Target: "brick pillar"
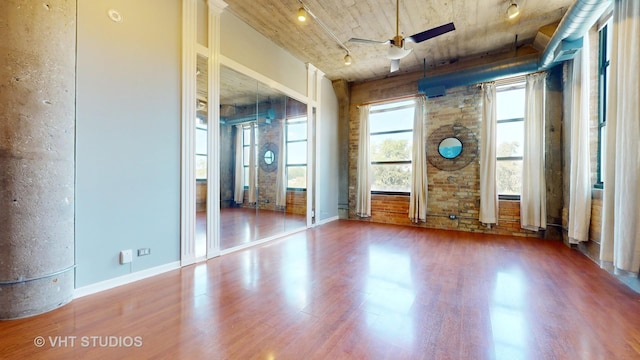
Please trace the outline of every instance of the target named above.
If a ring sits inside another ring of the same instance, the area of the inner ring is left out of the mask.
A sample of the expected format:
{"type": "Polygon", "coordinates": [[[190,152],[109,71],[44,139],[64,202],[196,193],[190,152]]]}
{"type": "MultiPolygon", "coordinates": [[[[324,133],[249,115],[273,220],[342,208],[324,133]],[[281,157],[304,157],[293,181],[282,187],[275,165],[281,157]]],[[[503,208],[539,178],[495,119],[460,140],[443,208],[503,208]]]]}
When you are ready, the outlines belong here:
{"type": "Polygon", "coordinates": [[[0,320],[30,316],[54,309],[70,301],[74,291],[74,183],[76,24],[76,0],[0,0],[0,131],[0,320]]]}

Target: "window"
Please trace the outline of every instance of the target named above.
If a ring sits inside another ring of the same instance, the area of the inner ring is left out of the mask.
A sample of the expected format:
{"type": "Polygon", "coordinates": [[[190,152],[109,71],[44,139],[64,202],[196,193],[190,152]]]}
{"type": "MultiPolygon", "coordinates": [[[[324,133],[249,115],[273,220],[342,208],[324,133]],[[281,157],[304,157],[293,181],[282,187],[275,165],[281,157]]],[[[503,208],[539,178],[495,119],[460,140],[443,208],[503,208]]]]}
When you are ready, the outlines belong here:
{"type": "Polygon", "coordinates": [[[602,175],[604,166],[604,158],[603,158],[605,143],[607,106],[609,90],[610,67],[612,35],[611,34],[611,21],[610,19],[599,32],[599,51],[598,55],[599,59],[598,64],[599,79],[598,104],[598,138],[597,173],[597,178],[596,187],[603,187],[603,179],[602,175]]]}
{"type": "Polygon", "coordinates": [[[496,86],[496,105],[497,115],[496,146],[496,177],[498,194],[501,199],[519,199],[521,195],[524,134],[525,90],[525,82],[518,82],[518,83],[501,86],[496,86]]]}
{"type": "Polygon", "coordinates": [[[196,140],[195,144],[196,148],[196,180],[207,180],[207,126],[206,119],[202,119],[198,116],[196,123],[196,140]]]}
{"type": "Polygon", "coordinates": [[[412,154],[413,126],[415,107],[415,100],[406,100],[375,105],[371,106],[369,115],[370,137],[371,167],[373,176],[371,190],[373,192],[409,193],[411,189],[411,177],[412,167],[411,162],[412,154]]]}
{"type": "Polygon", "coordinates": [[[286,119],[286,162],[287,188],[306,189],[307,157],[307,120],[306,116],[290,118],[286,119]]]}
{"type": "MultiPolygon", "coordinates": [[[[241,129],[243,129],[243,153],[244,181],[244,185],[247,189],[249,185],[249,163],[251,132],[251,126],[245,126],[241,129]]],[[[254,142],[257,144],[257,141],[254,142]]]]}

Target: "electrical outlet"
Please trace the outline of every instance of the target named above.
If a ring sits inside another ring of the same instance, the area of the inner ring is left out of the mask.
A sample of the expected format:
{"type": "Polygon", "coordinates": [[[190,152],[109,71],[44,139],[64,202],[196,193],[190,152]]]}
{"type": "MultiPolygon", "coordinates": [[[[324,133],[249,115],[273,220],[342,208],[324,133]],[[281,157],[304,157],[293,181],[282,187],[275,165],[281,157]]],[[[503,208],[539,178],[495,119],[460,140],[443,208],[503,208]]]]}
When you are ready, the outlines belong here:
{"type": "Polygon", "coordinates": [[[131,248],[127,250],[124,250],[120,252],[120,264],[122,264],[131,263],[133,259],[132,252],[131,248]]]}
{"type": "Polygon", "coordinates": [[[143,256],[150,255],[150,248],[141,248],[137,250],[137,255],[139,256],[143,256]]]}

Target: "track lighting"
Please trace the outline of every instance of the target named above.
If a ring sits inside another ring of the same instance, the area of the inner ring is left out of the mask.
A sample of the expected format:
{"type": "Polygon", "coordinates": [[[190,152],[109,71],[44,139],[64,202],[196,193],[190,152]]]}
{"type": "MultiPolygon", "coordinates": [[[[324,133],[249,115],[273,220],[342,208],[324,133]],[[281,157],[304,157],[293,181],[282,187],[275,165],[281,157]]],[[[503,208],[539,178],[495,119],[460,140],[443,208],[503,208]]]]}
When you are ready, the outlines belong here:
{"type": "Polygon", "coordinates": [[[519,7],[518,6],[515,2],[511,2],[507,10],[507,15],[509,19],[513,19],[517,17],[520,13],[519,7]]]}
{"type": "Polygon", "coordinates": [[[352,59],[349,53],[347,53],[344,58],[344,64],[347,65],[351,65],[352,61],[352,59]]]}
{"type": "Polygon", "coordinates": [[[305,22],[307,17],[307,11],[303,8],[305,7],[300,7],[297,14],[297,17],[300,22],[305,22]]]}
{"type": "Polygon", "coordinates": [[[340,39],[329,29],[327,25],[318,18],[303,2],[303,0],[298,0],[301,6],[298,10],[297,15],[298,21],[303,22],[307,20],[307,15],[317,22],[320,26],[329,36],[333,38],[340,47],[346,51],[346,54],[344,58],[344,64],[349,66],[352,62],[352,59],[350,55],[350,51],[340,39]]]}

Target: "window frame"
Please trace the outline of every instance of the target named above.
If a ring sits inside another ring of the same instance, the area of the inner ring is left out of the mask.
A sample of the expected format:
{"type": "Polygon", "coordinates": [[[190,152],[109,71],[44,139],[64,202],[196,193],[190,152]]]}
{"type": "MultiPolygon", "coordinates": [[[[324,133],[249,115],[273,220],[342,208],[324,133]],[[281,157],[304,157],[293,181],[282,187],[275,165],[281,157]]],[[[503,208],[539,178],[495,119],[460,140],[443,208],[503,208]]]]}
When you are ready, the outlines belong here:
{"type": "MultiPolygon", "coordinates": [[[[305,167],[305,173],[307,172],[308,160],[308,154],[307,154],[305,163],[297,163],[289,164],[289,144],[298,143],[304,143],[308,145],[308,118],[306,114],[297,116],[289,117],[285,119],[285,145],[286,149],[285,154],[285,178],[287,182],[287,191],[306,191],[307,187],[290,187],[288,183],[288,176],[290,167],[305,167]],[[304,139],[289,140],[289,125],[296,125],[298,124],[304,124],[307,128],[307,132],[304,139]]],[[[305,181],[308,180],[305,175],[305,181]]]]}
{"type": "MultiPolygon", "coordinates": [[[[523,82],[518,81],[518,82],[503,86],[498,86],[496,89],[496,93],[516,90],[525,89],[526,87],[526,82],[522,81],[523,82]]],[[[524,156],[496,156],[496,172],[497,170],[497,163],[500,161],[523,161],[524,156]]],[[[498,194],[498,200],[504,200],[517,201],[521,200],[521,194],[513,195],[515,194],[498,194]]],[[[519,118],[512,118],[506,119],[496,120],[496,126],[500,124],[520,122],[524,123],[524,114],[525,110],[523,108],[523,117],[519,118]]]]}
{"type": "MultiPolygon", "coordinates": [[[[199,182],[207,181],[208,177],[207,175],[208,169],[207,171],[208,159],[208,152],[202,153],[197,152],[198,147],[195,145],[195,157],[196,163],[195,161],[196,175],[196,181],[199,182]],[[198,177],[197,166],[197,161],[198,157],[202,157],[203,155],[205,159],[205,177],[198,177]]],[[[197,135],[198,131],[204,131],[205,135],[205,140],[206,138],[208,142],[208,127],[206,123],[203,123],[198,117],[198,121],[196,121],[196,125],[195,130],[196,135],[194,140],[197,139],[197,135]]],[[[208,143],[204,146],[206,150],[208,147],[208,143]]]]}
{"type": "MultiPolygon", "coordinates": [[[[379,113],[402,110],[412,108],[415,110],[416,105],[414,99],[402,99],[398,100],[392,100],[379,103],[372,105],[368,115],[379,113]],[[407,104],[391,107],[376,110],[374,106],[380,106],[393,104],[394,103],[405,103],[407,104]],[[408,103],[409,100],[413,103],[408,103]]],[[[412,173],[413,171],[412,159],[407,160],[381,161],[370,160],[370,167],[374,165],[409,165],[412,173]]],[[[413,120],[411,129],[382,131],[378,132],[370,132],[369,135],[370,145],[371,143],[371,136],[405,133],[409,133],[413,134],[413,120]]],[[[370,190],[371,195],[393,195],[410,196],[410,191],[394,191],[370,190]]]]}
{"type": "MultiPolygon", "coordinates": [[[[245,149],[248,148],[250,152],[250,143],[245,143],[246,137],[250,141],[251,127],[255,125],[251,124],[248,126],[242,126],[243,136],[243,153],[242,151],[243,157],[243,186],[245,190],[249,188],[248,180],[249,164],[249,158],[245,158],[245,149]],[[245,131],[249,134],[245,137],[245,131]]],[[[255,135],[257,137],[257,131],[255,135]]],[[[257,141],[256,144],[257,146],[257,141]]],[[[257,168],[257,163],[256,166],[257,168]]]]}
{"type": "Polygon", "coordinates": [[[602,175],[603,171],[602,156],[604,149],[602,148],[604,139],[603,138],[607,117],[607,108],[609,95],[607,90],[607,84],[609,80],[611,60],[608,55],[608,49],[611,44],[609,43],[610,37],[610,33],[611,18],[609,18],[598,32],[599,39],[598,56],[598,129],[597,140],[598,138],[596,161],[596,181],[593,187],[601,189],[605,186],[602,175]]]}

